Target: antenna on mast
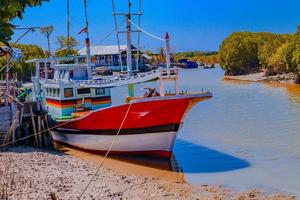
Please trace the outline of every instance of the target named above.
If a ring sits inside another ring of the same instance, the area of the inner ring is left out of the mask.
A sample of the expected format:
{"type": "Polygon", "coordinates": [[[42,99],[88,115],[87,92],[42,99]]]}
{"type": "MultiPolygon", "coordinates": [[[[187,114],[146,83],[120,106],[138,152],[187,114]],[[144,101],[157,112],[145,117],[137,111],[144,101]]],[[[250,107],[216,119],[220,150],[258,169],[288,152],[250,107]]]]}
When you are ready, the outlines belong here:
{"type": "Polygon", "coordinates": [[[54,29],[54,28],[51,24],[50,26],[42,27],[40,27],[40,32],[44,34],[45,34],[45,35],[47,39],[48,47],[49,54],[51,58],[52,55],[50,45],[50,36],[54,29]]]}
{"type": "Polygon", "coordinates": [[[67,49],[70,54],[70,48],[71,50],[70,45],[70,7],[69,0],[67,0],[67,49]]]}
{"type": "Polygon", "coordinates": [[[87,5],[87,0],[84,0],[85,19],[86,27],[85,26],[86,31],[85,29],[86,35],[86,41],[85,39],[86,44],[87,60],[87,69],[88,79],[92,79],[92,73],[91,64],[91,60],[90,43],[89,37],[88,22],[87,5]]]}
{"type": "MultiPolygon", "coordinates": [[[[131,13],[131,7],[132,5],[131,0],[128,0],[127,5],[128,3],[128,12],[126,13],[116,13],[115,11],[115,7],[114,0],[112,0],[113,12],[113,14],[115,21],[116,32],[118,41],[118,46],[119,44],[119,33],[124,33],[126,34],[127,52],[127,70],[128,76],[132,76],[132,49],[131,33],[135,32],[139,33],[141,31],[139,30],[132,30],[131,27],[132,22],[131,21],[131,17],[133,16],[137,16],[140,18],[141,14],[142,16],[141,9],[141,0],[139,0],[140,3],[139,8],[139,12],[137,13],[131,13]],[[117,21],[116,16],[125,16],[126,26],[126,30],[124,31],[118,31],[117,27],[116,22],[117,21]]],[[[139,51],[139,38],[138,41],[138,46],[137,51],[139,51]]],[[[137,60],[137,64],[138,66],[138,62],[137,60]]]]}

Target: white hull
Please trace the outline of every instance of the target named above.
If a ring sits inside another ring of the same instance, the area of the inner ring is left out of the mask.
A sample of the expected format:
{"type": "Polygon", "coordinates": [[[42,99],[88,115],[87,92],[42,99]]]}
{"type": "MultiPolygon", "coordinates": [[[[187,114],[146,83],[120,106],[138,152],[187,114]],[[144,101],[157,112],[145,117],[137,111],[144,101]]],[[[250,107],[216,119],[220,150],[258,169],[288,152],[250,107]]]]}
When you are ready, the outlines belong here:
{"type": "MultiPolygon", "coordinates": [[[[122,153],[122,152],[126,153],[151,152],[171,152],[176,138],[176,132],[161,132],[157,133],[136,134],[128,135],[119,135],[116,139],[111,149],[112,152],[122,153]]],[[[51,131],[54,141],[69,145],[80,149],[98,152],[105,152],[107,151],[115,136],[113,135],[99,135],[77,134],[68,134],[51,131]]]]}

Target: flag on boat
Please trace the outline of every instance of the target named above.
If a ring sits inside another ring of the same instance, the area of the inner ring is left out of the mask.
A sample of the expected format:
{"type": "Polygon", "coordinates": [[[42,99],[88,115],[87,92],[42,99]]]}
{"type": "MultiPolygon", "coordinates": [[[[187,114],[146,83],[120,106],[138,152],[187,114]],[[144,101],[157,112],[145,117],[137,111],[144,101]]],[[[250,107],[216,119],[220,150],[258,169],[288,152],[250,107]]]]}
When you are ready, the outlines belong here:
{"type": "Polygon", "coordinates": [[[80,34],[84,32],[86,33],[87,31],[87,27],[85,27],[79,32],[77,33],[80,34]]]}

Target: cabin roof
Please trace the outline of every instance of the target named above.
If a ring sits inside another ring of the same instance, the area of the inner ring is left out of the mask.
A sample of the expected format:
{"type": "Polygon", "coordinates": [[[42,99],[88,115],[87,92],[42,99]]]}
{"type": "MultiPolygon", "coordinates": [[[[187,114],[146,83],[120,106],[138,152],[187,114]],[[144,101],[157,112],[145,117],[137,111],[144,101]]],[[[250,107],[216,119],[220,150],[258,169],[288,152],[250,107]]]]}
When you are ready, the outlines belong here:
{"type": "MultiPolygon", "coordinates": [[[[96,46],[91,46],[91,55],[114,55],[119,54],[119,50],[118,45],[110,45],[104,46],[98,45],[96,46]]],[[[79,55],[86,55],[86,47],[83,48],[79,50],[79,55]]],[[[127,46],[125,45],[120,45],[120,51],[122,52],[127,50],[127,46]]],[[[136,49],[137,48],[132,45],[132,49],[136,49]]]]}
{"type": "Polygon", "coordinates": [[[69,69],[82,68],[86,68],[87,66],[87,64],[82,64],[76,63],[74,64],[57,64],[53,65],[53,68],[56,69],[69,69]]]}
{"type": "Polygon", "coordinates": [[[83,58],[86,56],[82,56],[81,55],[77,56],[73,56],[61,57],[56,57],[40,58],[36,58],[29,60],[26,61],[26,63],[44,62],[59,61],[73,60],[77,58],[83,58]]]}

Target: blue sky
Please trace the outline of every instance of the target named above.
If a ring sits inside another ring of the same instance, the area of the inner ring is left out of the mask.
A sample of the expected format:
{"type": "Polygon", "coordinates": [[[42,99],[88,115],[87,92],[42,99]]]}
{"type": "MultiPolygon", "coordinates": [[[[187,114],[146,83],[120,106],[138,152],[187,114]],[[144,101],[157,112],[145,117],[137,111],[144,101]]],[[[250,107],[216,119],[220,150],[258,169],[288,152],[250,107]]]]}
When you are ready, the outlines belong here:
{"type": "MultiPolygon", "coordinates": [[[[285,33],[292,33],[296,31],[296,27],[300,24],[300,0],[205,0],[143,0],[141,27],[154,34],[163,37],[166,31],[170,32],[171,46],[174,51],[201,50],[217,50],[223,39],[233,32],[240,31],[245,31],[285,33]]],[[[53,49],[57,48],[57,44],[55,40],[55,36],[60,35],[66,35],[66,0],[52,0],[46,2],[40,7],[26,9],[23,20],[17,20],[12,21],[16,24],[24,27],[29,26],[35,26],[54,25],[55,29],[51,37],[51,44],[53,49]]],[[[112,12],[111,0],[88,0],[88,6],[91,40],[91,45],[97,45],[116,44],[116,37],[114,33],[107,40],[103,40],[114,28],[112,12]]],[[[84,34],[80,35],[76,34],[84,27],[84,17],[83,0],[70,0],[71,8],[71,35],[75,36],[80,42],[79,49],[84,45],[84,34]]],[[[47,47],[46,39],[37,31],[28,35],[20,42],[37,44],[45,48],[47,47]]],[[[155,50],[163,45],[161,42],[142,34],[141,39],[141,48],[155,50]]],[[[126,4],[127,0],[115,0],[118,11],[126,11],[126,4]]],[[[133,4],[133,10],[137,8],[137,4],[138,0],[131,0],[133,4]]],[[[22,33],[17,31],[13,39],[22,33]]],[[[121,44],[126,42],[122,39],[121,44]]],[[[132,36],[135,42],[136,37],[132,36]]],[[[119,21],[123,21],[120,17],[119,21]]]]}

